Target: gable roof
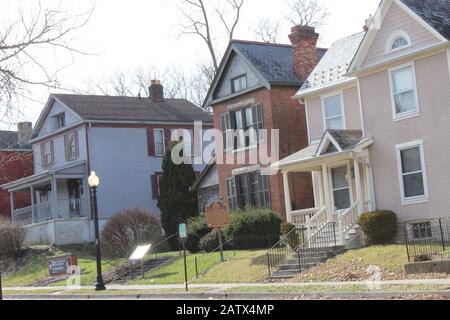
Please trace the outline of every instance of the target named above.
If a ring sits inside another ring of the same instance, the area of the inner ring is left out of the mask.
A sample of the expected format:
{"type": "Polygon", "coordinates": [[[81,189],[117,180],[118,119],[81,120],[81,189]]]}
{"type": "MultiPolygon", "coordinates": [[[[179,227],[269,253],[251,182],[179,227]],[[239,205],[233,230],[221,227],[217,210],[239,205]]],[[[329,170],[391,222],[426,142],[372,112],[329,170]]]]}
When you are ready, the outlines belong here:
{"type": "Polygon", "coordinates": [[[203,180],[208,174],[216,165],[216,157],[213,157],[203,170],[194,182],[190,188],[191,191],[197,191],[199,186],[203,180]]]}
{"type": "Polygon", "coordinates": [[[313,91],[324,88],[344,82],[345,82],[351,79],[350,77],[344,76],[347,72],[351,62],[359,47],[364,37],[365,32],[361,32],[345,38],[343,38],[334,42],[325,54],[316,67],[307,79],[303,84],[297,95],[301,95],[313,91]]]}
{"type": "MultiPolygon", "coordinates": [[[[294,71],[293,62],[293,47],[290,45],[266,43],[237,40],[232,40],[233,47],[249,61],[270,84],[279,85],[301,85],[304,80],[299,78],[294,71]]],[[[318,49],[318,59],[322,58],[326,50],[326,49],[318,49]]]]}
{"type": "Polygon", "coordinates": [[[19,142],[18,136],[18,132],[14,131],[0,131],[0,150],[29,150],[31,149],[31,145],[27,144],[28,145],[20,145],[19,142]]]}
{"type": "MultiPolygon", "coordinates": [[[[212,100],[212,96],[217,86],[220,81],[228,63],[232,53],[234,52],[246,61],[267,84],[272,85],[301,86],[306,79],[301,79],[294,73],[293,54],[293,47],[292,45],[240,40],[232,40],[229,45],[223,58],[220,65],[219,70],[208,92],[204,105],[209,104],[212,100]]],[[[319,61],[325,54],[328,49],[318,48],[317,53],[319,61]]]]}
{"type": "Polygon", "coordinates": [[[166,99],[162,102],[155,102],[149,98],[128,97],[116,96],[82,95],[69,94],[52,94],[49,99],[37,122],[31,138],[35,138],[42,127],[54,101],[57,100],[66,106],[83,120],[92,121],[122,121],[131,122],[192,123],[196,121],[200,121],[208,123],[213,123],[212,115],[188,101],[184,99],[166,99]]]}
{"type": "Polygon", "coordinates": [[[427,23],[437,31],[444,37],[448,40],[450,40],[450,0],[399,0],[409,8],[423,20],[427,23]]]}

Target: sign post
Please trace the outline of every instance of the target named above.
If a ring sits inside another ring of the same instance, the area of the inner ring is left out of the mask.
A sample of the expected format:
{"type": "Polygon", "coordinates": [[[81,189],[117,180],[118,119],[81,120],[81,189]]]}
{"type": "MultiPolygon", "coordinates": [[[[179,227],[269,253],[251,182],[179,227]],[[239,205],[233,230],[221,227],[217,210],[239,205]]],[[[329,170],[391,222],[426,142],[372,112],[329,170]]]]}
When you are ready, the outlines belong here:
{"type": "Polygon", "coordinates": [[[0,270],[0,301],[4,300],[3,299],[2,288],[2,274],[0,270]]]}
{"type": "Polygon", "coordinates": [[[220,202],[215,202],[206,208],[206,218],[208,227],[215,228],[219,230],[218,238],[219,242],[220,254],[221,261],[224,262],[223,242],[221,229],[226,226],[230,224],[230,217],[224,205],[220,202]]]}
{"type": "Polygon", "coordinates": [[[180,240],[182,243],[183,249],[184,263],[185,283],[185,289],[187,293],[188,291],[188,280],[187,267],[186,248],[186,244],[185,244],[187,236],[186,228],[186,224],[180,224],[179,227],[179,234],[180,240]]]}

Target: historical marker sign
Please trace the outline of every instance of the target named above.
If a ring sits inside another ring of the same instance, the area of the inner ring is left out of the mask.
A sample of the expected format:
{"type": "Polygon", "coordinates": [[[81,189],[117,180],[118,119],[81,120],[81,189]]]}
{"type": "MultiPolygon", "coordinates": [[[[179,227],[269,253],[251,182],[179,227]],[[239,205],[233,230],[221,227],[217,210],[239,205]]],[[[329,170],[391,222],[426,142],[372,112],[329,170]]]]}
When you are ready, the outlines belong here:
{"type": "Polygon", "coordinates": [[[77,266],[78,264],[77,257],[72,255],[65,255],[67,256],[62,256],[51,258],[48,259],[48,267],[49,275],[52,276],[66,275],[68,272],[70,267],[73,266],[77,266]]]}
{"type": "Polygon", "coordinates": [[[187,238],[186,224],[179,224],[179,234],[180,238],[185,239],[187,238]]]}
{"type": "Polygon", "coordinates": [[[220,202],[215,202],[210,205],[210,206],[206,208],[206,218],[208,227],[213,228],[221,228],[226,226],[229,225],[230,221],[230,216],[225,206],[220,202]]]}

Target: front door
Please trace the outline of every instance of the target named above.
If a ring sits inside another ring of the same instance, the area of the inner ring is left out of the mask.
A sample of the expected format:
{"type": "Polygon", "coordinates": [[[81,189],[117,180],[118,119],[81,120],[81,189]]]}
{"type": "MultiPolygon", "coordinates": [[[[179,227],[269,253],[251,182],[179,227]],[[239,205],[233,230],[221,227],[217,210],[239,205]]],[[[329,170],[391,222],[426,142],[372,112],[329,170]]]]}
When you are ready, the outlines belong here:
{"type": "Polygon", "coordinates": [[[332,168],[331,171],[332,184],[333,200],[335,214],[343,210],[350,208],[351,204],[351,191],[349,183],[348,174],[348,170],[347,166],[342,166],[340,167],[332,168]]]}

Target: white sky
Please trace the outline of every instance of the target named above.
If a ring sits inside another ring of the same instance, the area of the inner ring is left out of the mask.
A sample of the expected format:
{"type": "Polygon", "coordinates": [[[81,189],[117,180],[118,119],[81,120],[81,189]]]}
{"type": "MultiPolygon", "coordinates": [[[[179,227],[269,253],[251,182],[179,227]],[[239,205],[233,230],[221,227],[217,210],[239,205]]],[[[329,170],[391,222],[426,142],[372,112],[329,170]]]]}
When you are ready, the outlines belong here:
{"type": "MultiPolygon", "coordinates": [[[[131,72],[140,67],[145,69],[155,65],[160,71],[171,65],[176,65],[180,69],[188,71],[200,61],[208,57],[206,49],[201,41],[193,36],[178,37],[182,18],[178,8],[179,0],[96,0],[94,12],[88,25],[76,34],[75,45],[86,51],[97,53],[95,55],[70,57],[62,54],[55,54],[52,50],[41,53],[47,64],[66,67],[59,77],[62,86],[82,89],[85,85],[87,79],[99,79],[107,77],[116,72],[131,72]]],[[[326,48],[335,40],[361,31],[365,20],[370,14],[374,14],[380,0],[322,0],[328,8],[329,16],[324,27],[319,29],[320,34],[319,45],[326,48]]],[[[282,18],[287,14],[284,0],[246,0],[239,25],[233,38],[255,40],[252,28],[261,17],[276,19],[282,18]]],[[[36,121],[49,93],[45,90],[34,90],[38,102],[25,107],[26,111],[20,120],[36,121]]],[[[92,0],[80,0],[76,2],[78,10],[87,10],[93,4],[92,0]]],[[[289,43],[287,36],[289,30],[288,25],[283,29],[281,43],[289,43]]],[[[56,0],[41,0],[42,5],[49,7],[60,2],[56,0]]],[[[227,45],[226,39],[218,37],[221,53],[227,45]]],[[[16,0],[0,0],[15,4],[9,6],[10,13],[18,6],[16,0]]],[[[21,0],[24,9],[29,11],[29,3],[36,0],[21,0]]],[[[63,5],[74,10],[74,1],[62,1],[63,5]]],[[[218,0],[205,0],[205,5],[214,5],[218,0]]]]}

